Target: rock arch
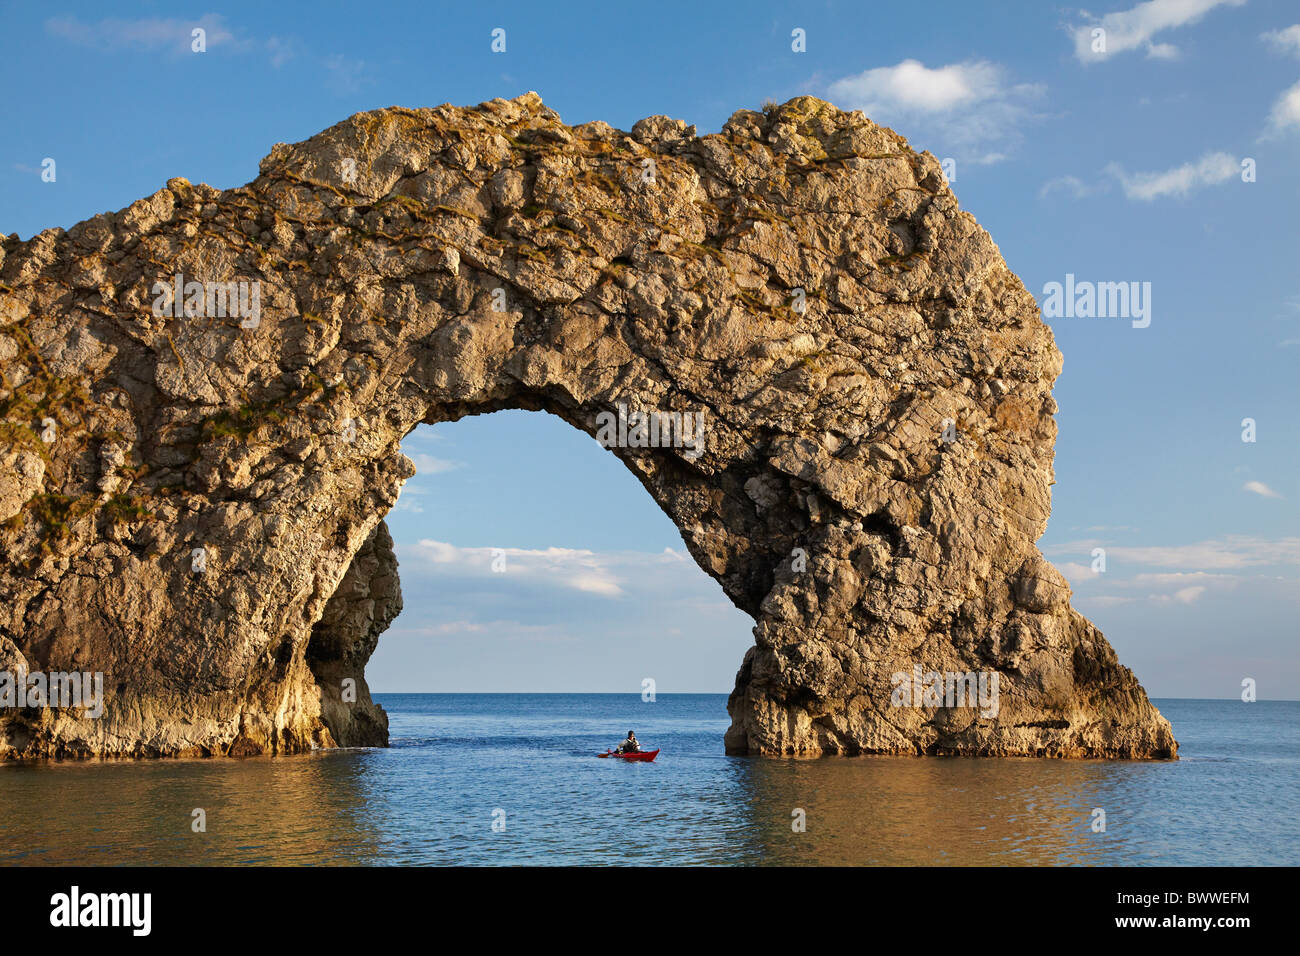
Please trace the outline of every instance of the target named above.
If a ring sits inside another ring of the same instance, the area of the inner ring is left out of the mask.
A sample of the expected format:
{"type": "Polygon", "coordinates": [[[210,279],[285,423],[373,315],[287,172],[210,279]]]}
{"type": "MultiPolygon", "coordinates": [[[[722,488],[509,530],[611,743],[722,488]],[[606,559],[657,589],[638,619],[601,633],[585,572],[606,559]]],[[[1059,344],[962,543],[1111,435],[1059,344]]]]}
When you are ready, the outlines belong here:
{"type": "Polygon", "coordinates": [[[934,159],[863,116],[805,96],[764,112],[738,111],[717,136],[656,116],[623,133],[597,122],[570,128],[531,94],[469,108],[387,109],[357,115],[298,145],[275,145],[252,184],[224,192],[178,179],[120,212],[4,244],[0,270],[0,458],[0,671],[103,671],[106,712],[96,721],[77,708],[10,710],[0,717],[0,752],[8,756],[246,754],[385,741],[386,722],[365,691],[363,665],[401,602],[385,515],[413,468],[397,447],[414,426],[507,408],[547,410],[590,434],[615,406],[705,414],[705,451],[623,447],[615,451],[682,531],[693,557],[757,623],[730,702],[729,753],[932,753],[1166,757],[1177,753],[1170,728],[1097,630],[1069,607],[1069,587],[1034,546],[1049,516],[1058,353],[1034,301],[969,214],[961,212],[934,159]],[[895,676],[914,669],[999,674],[997,714],[960,707],[891,706],[895,676]],[[220,288],[201,287],[199,315],[172,314],[158,285],[257,283],[226,290],[245,313],[221,315],[220,288]],[[341,699],[350,678],[359,699],[341,699]]]}

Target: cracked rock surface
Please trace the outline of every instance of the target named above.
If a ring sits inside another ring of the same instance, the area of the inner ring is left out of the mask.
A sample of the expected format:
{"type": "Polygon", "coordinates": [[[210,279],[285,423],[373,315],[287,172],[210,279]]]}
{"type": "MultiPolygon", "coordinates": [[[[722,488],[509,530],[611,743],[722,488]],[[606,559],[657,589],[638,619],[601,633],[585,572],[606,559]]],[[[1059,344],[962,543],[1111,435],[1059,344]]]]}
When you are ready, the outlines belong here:
{"type": "Polygon", "coordinates": [[[533,94],[469,108],[389,109],[359,114],[297,145],[276,144],[249,185],[224,191],[178,179],[124,210],[0,246],[0,670],[104,672],[104,715],[73,707],[0,710],[0,756],[247,755],[387,742],[387,719],[365,689],[364,664],[402,604],[391,540],[382,520],[414,469],[398,444],[416,426],[509,408],[544,410],[595,436],[600,416],[617,408],[705,413],[702,455],[677,447],[613,448],[680,530],[693,558],[757,624],[729,702],[728,752],[773,755],[885,753],[1154,758],[1177,754],[1170,727],[1100,633],[1070,606],[1068,584],[1035,548],[1049,516],[1059,354],[1034,300],[944,182],[937,160],[866,118],[809,97],[733,115],[721,133],[701,137],[680,121],[651,116],[624,133],[598,121],[571,128],[533,94]],[[895,675],[921,671],[997,674],[998,706],[894,706],[895,675]],[[155,314],[156,286],[178,275],[196,283],[258,283],[260,313],[251,321],[202,296],[192,314],[155,314]]]}

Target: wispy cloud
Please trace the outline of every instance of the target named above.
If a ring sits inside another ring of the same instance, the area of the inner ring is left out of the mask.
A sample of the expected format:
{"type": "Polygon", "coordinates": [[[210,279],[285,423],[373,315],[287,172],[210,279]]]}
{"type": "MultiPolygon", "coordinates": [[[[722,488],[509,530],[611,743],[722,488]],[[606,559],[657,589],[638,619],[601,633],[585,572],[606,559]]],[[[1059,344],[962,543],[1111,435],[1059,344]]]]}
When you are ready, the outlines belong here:
{"type": "Polygon", "coordinates": [[[175,57],[193,53],[194,30],[202,29],[204,52],[225,51],[242,54],[264,53],[272,67],[279,68],[299,55],[299,46],[296,41],[275,36],[262,40],[252,39],[229,25],[221,14],[208,13],[194,19],[151,17],[131,19],[107,18],[91,22],[68,15],[46,19],[44,26],[49,35],[81,47],[108,53],[135,52],[156,52],[175,57]]]}
{"type": "Polygon", "coordinates": [[[1242,579],[1239,575],[1204,572],[1142,573],[1127,578],[1118,577],[1111,573],[1102,574],[1092,571],[1090,566],[1067,562],[1057,566],[1066,577],[1072,588],[1076,590],[1082,585],[1099,585],[1112,592],[1104,594],[1092,593],[1097,588],[1085,588],[1080,594],[1081,601],[1102,606],[1107,606],[1143,600],[1158,604],[1191,604],[1209,591],[1228,591],[1237,587],[1242,579]]]}
{"type": "Polygon", "coordinates": [[[1180,55],[1178,48],[1168,43],[1154,41],[1157,34],[1193,24],[1216,8],[1242,6],[1247,0],[1148,0],[1128,10],[1109,13],[1097,19],[1085,13],[1088,22],[1073,25],[1068,28],[1073,40],[1076,59],[1083,63],[1101,62],[1121,53],[1143,50],[1149,58],[1170,60],[1180,55]],[[1104,31],[1104,35],[1096,35],[1097,30],[1104,31]]]}
{"type": "Polygon", "coordinates": [[[842,107],[861,110],[878,123],[905,127],[910,137],[933,137],[943,143],[942,149],[960,152],[965,162],[980,165],[1001,161],[1021,140],[1020,126],[1033,116],[1029,103],[1042,96],[1045,88],[1036,84],[1008,84],[1003,67],[985,60],[974,60],[931,68],[911,58],[892,66],[875,68],[830,82],[827,94],[842,107]]]}
{"type": "Polygon", "coordinates": [[[514,638],[529,641],[572,641],[571,637],[564,635],[561,626],[552,623],[530,624],[511,619],[457,620],[410,624],[399,618],[385,638],[390,641],[393,636],[413,637],[419,639],[460,638],[468,634],[491,636],[493,640],[514,638]]]}
{"type": "Polygon", "coordinates": [[[547,606],[550,598],[565,592],[612,600],[642,600],[652,595],[654,604],[669,602],[707,614],[735,610],[716,596],[716,584],[708,579],[688,554],[666,547],[660,554],[637,551],[599,551],[554,547],[538,549],[507,547],[464,547],[424,538],[415,544],[398,544],[397,549],[405,588],[423,581],[422,590],[444,591],[461,595],[492,593],[494,604],[508,595],[511,600],[526,596],[529,606],[547,606]]]}
{"type": "Polygon", "coordinates": [[[271,37],[266,43],[266,50],[272,67],[277,69],[296,57],[300,52],[296,41],[283,39],[276,37],[271,37]]]}
{"type": "Polygon", "coordinates": [[[1092,569],[1091,565],[1086,565],[1075,562],[1063,562],[1055,565],[1066,578],[1072,587],[1102,579],[1102,575],[1092,569]]]}
{"type": "Polygon", "coordinates": [[[403,450],[416,466],[416,475],[402,486],[393,510],[423,515],[424,509],[421,500],[434,494],[433,489],[422,484],[421,480],[467,467],[464,461],[431,454],[416,449],[425,444],[434,445],[446,442],[446,438],[428,429],[423,429],[412,433],[403,441],[403,450]]]}
{"type": "Polygon", "coordinates": [[[1126,197],[1141,201],[1149,201],[1169,196],[1184,196],[1197,189],[1226,182],[1241,174],[1241,166],[1237,159],[1226,152],[1210,152],[1196,161],[1163,171],[1128,173],[1119,164],[1113,163],[1106,166],[1106,172],[1119,181],[1126,197]]]}
{"type": "Polygon", "coordinates": [[[1271,49],[1280,54],[1300,57],[1300,23],[1278,30],[1261,33],[1261,38],[1271,49]]]}
{"type": "Polygon", "coordinates": [[[398,499],[394,504],[392,510],[398,512],[405,512],[413,514],[424,514],[424,508],[418,499],[428,494],[426,490],[413,483],[409,482],[400,487],[398,499]]]}
{"type": "Polygon", "coordinates": [[[342,54],[336,53],[326,57],[324,61],[328,83],[336,92],[345,93],[356,92],[370,82],[366,69],[365,61],[342,54]]]}
{"type": "Polygon", "coordinates": [[[1055,192],[1067,192],[1077,199],[1082,198],[1097,192],[1102,191],[1102,187],[1090,186],[1078,177],[1071,175],[1065,175],[1050,180],[1043,184],[1039,191],[1040,198],[1045,198],[1055,192]]]}
{"type": "Polygon", "coordinates": [[[464,462],[455,460],[436,457],[425,453],[415,453],[410,456],[417,469],[417,473],[422,476],[443,473],[464,467],[464,462]]]}
{"type": "Polygon", "coordinates": [[[73,16],[61,16],[46,20],[45,27],[49,34],[80,46],[108,51],[164,51],[178,54],[191,52],[193,29],[204,29],[206,46],[209,50],[230,44],[237,39],[220,15],[210,13],[193,20],[176,18],[104,19],[94,22],[85,22],[73,16]]]}
{"type": "Polygon", "coordinates": [[[1279,499],[1284,497],[1263,482],[1252,480],[1247,482],[1242,486],[1242,490],[1264,497],[1279,499]]]}
{"type": "Polygon", "coordinates": [[[1280,135],[1300,126],[1300,81],[1282,93],[1275,102],[1270,112],[1265,137],[1270,137],[1280,135]]]}
{"type": "Polygon", "coordinates": [[[1048,548],[1048,554],[1065,556],[1090,555],[1093,548],[1104,546],[1111,573],[1123,565],[1205,571],[1223,571],[1275,565],[1300,565],[1300,537],[1287,537],[1272,539],[1235,535],[1183,545],[1124,546],[1111,544],[1098,539],[1079,540],[1048,548]]]}
{"type": "MultiPolygon", "coordinates": [[[[1166,170],[1130,173],[1117,162],[1106,165],[1104,172],[1119,183],[1127,198],[1140,201],[1151,201],[1167,197],[1183,197],[1196,190],[1238,179],[1242,172],[1241,162],[1229,153],[1217,151],[1207,153],[1197,160],[1166,170]]],[[[1075,175],[1063,175],[1045,182],[1038,192],[1041,199],[1056,193],[1067,193],[1076,199],[1108,191],[1109,187],[1105,181],[1091,185],[1075,175]]]]}
{"type": "Polygon", "coordinates": [[[469,633],[479,633],[484,631],[488,625],[487,622],[478,622],[466,620],[458,620],[456,621],[444,621],[403,627],[407,633],[425,636],[445,636],[469,633]]]}
{"type": "Polygon", "coordinates": [[[1145,573],[1134,576],[1131,584],[1145,588],[1175,588],[1181,591],[1195,585],[1201,592],[1211,587],[1218,589],[1229,589],[1235,587],[1241,579],[1237,575],[1197,571],[1193,572],[1145,573]]]}
{"type": "Polygon", "coordinates": [[[500,575],[501,580],[523,579],[549,587],[564,588],[607,597],[619,597],[624,591],[608,557],[589,550],[559,548],[535,549],[479,547],[463,547],[424,538],[414,545],[400,548],[400,558],[424,570],[452,570],[464,576],[479,577],[500,575]],[[505,570],[494,572],[494,565],[505,570]]]}
{"type": "Polygon", "coordinates": [[[1080,604],[1089,606],[1108,607],[1134,603],[1137,599],[1131,596],[1111,595],[1097,595],[1095,596],[1087,596],[1080,599],[1080,604]]]}
{"type": "MultiPolygon", "coordinates": [[[[1300,125],[1300,81],[1281,93],[1271,108],[1266,129],[1261,138],[1265,140],[1276,137],[1300,125]]],[[[1284,55],[1300,58],[1300,23],[1277,30],[1262,33],[1259,38],[1275,52],[1284,55]]]]}
{"type": "Polygon", "coordinates": [[[1205,592],[1206,588],[1202,586],[1191,586],[1177,591],[1170,595],[1150,595],[1150,599],[1160,602],[1169,602],[1187,604],[1193,603],[1205,592]]]}

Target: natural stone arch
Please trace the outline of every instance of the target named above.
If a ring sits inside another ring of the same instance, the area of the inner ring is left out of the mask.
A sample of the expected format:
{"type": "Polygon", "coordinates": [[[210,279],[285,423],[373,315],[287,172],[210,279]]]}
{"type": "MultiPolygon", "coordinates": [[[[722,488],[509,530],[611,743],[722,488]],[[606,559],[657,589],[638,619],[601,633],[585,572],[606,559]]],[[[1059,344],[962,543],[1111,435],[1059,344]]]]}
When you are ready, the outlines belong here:
{"type": "Polygon", "coordinates": [[[0,751],[9,755],[291,752],[317,746],[383,742],[387,729],[364,688],[363,665],[401,603],[384,515],[413,469],[398,444],[416,426],[507,408],[547,410],[590,434],[615,405],[706,413],[705,450],[617,448],[616,452],[680,529],[693,557],[758,624],[731,698],[728,751],[775,754],[883,752],[1158,757],[1177,752],[1169,726],[1097,630],[1069,607],[1069,587],[1034,546],[1049,516],[1058,353],[1031,297],[947,187],[935,159],[861,116],[805,96],[763,113],[738,111],[717,136],[656,116],[621,134],[601,122],[568,128],[533,94],[472,108],[390,109],[357,115],[299,145],[275,145],[254,183],[224,192],[178,179],[123,211],[3,246],[0,332],[4,441],[0,494],[0,669],[105,671],[109,686],[104,717],[48,709],[0,716],[0,751]],[[260,320],[153,315],[154,285],[180,272],[188,281],[260,281],[260,320]],[[999,673],[998,714],[941,707],[890,707],[894,673],[923,670],[999,673]],[[44,418],[56,419],[56,441],[37,437],[44,418]],[[340,700],[344,680],[358,682],[358,701],[340,700]],[[207,571],[194,573],[193,549],[204,548],[207,571]]]}

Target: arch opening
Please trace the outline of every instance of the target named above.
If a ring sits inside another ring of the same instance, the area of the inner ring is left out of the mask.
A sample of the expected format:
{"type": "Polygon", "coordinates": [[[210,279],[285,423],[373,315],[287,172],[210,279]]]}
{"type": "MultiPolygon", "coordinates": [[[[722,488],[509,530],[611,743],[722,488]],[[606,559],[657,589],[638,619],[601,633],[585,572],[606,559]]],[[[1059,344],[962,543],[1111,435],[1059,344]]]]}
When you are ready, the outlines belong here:
{"type": "Polygon", "coordinates": [[[306,657],[323,695],[322,719],[337,742],[366,746],[386,743],[384,714],[370,697],[371,686],[382,692],[516,692],[543,693],[641,691],[648,680],[651,691],[727,692],[752,635],[753,620],[739,611],[690,557],[678,530],[609,450],[545,412],[501,411],[436,425],[420,425],[403,439],[402,451],[416,466],[396,504],[362,546],[312,634],[306,657]],[[352,679],[356,700],[343,701],[344,682],[352,679]]]}
{"type": "Polygon", "coordinates": [[[680,529],[646,494],[617,453],[554,415],[518,409],[493,411],[435,424],[422,423],[402,438],[401,449],[415,467],[398,499],[359,549],[309,639],[305,658],[322,693],[321,719],[340,746],[379,746],[387,743],[387,717],[371,695],[372,684],[382,692],[488,692],[729,691],[745,650],[752,645],[753,617],[740,611],[690,554],[680,529]],[[484,646],[477,654],[451,650],[457,640],[484,646]],[[519,654],[518,664],[502,667],[501,653],[519,654]]]}

